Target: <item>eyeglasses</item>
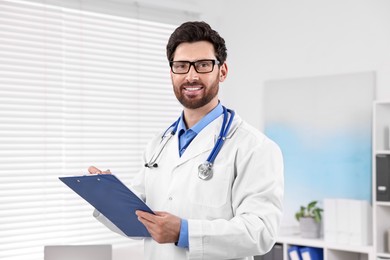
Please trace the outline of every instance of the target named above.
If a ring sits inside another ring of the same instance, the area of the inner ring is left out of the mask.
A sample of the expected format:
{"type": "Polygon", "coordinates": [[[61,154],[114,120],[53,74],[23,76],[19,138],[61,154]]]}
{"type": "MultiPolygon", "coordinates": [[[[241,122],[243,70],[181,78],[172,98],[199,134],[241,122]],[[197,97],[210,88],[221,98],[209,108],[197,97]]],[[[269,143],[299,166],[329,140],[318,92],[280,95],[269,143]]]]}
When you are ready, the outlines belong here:
{"type": "Polygon", "coordinates": [[[204,60],[200,60],[191,62],[189,61],[170,61],[169,64],[170,62],[171,71],[175,74],[185,74],[189,72],[191,66],[194,66],[196,72],[199,73],[209,73],[213,71],[214,67],[214,65],[218,65],[221,63],[217,60],[206,59],[204,60]]]}

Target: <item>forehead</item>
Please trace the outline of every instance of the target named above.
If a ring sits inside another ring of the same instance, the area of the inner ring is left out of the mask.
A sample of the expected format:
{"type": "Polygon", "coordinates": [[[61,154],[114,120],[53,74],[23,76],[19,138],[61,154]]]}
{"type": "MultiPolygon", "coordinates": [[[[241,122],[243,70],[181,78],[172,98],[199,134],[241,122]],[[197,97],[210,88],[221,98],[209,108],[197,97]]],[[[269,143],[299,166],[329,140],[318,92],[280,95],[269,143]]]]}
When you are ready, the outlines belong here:
{"type": "Polygon", "coordinates": [[[200,41],[196,42],[187,43],[189,42],[187,42],[179,44],[176,49],[173,58],[175,60],[188,60],[190,61],[202,59],[215,59],[215,54],[214,47],[211,42],[205,41],[200,41]]]}

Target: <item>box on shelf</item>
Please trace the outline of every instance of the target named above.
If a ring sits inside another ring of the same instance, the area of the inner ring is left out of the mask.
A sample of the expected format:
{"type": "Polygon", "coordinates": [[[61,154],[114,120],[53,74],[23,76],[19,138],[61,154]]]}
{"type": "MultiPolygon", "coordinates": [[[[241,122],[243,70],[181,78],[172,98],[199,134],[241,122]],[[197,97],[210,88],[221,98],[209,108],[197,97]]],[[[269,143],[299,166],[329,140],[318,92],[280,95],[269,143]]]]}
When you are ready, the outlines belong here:
{"type": "Polygon", "coordinates": [[[367,201],[363,200],[341,199],[324,199],[324,211],[323,215],[324,225],[324,240],[328,242],[361,246],[372,244],[372,215],[371,206],[367,201]]]}

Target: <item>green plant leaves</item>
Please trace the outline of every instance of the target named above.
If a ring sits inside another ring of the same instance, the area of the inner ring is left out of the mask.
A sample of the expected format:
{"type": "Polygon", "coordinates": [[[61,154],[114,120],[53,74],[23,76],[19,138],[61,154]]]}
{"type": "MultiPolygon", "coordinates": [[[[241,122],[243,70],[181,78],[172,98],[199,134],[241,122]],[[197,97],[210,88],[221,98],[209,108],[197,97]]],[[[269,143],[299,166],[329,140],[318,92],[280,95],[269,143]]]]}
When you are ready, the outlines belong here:
{"type": "Polygon", "coordinates": [[[307,207],[301,206],[299,211],[294,215],[298,222],[300,218],[305,217],[310,217],[314,218],[315,221],[319,223],[321,220],[321,215],[323,211],[324,210],[316,206],[317,205],[317,201],[310,201],[312,202],[308,203],[307,207]]]}

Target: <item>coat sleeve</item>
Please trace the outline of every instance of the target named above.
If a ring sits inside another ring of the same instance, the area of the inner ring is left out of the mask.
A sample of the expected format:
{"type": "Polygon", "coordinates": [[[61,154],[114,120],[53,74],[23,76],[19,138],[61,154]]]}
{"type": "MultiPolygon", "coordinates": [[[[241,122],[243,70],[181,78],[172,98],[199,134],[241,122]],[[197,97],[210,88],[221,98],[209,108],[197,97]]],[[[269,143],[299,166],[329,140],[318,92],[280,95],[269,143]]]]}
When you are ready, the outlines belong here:
{"type": "Polygon", "coordinates": [[[189,259],[217,259],[238,258],[257,255],[262,255],[269,251],[275,243],[282,213],[282,205],[284,185],[283,172],[283,161],[281,152],[278,146],[270,140],[266,138],[260,144],[255,146],[250,151],[246,151],[237,157],[235,164],[236,170],[236,177],[232,187],[232,209],[235,216],[231,220],[220,219],[208,220],[188,219],[189,235],[189,248],[188,255],[189,259]]]}

